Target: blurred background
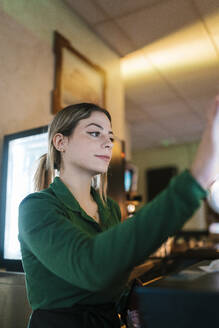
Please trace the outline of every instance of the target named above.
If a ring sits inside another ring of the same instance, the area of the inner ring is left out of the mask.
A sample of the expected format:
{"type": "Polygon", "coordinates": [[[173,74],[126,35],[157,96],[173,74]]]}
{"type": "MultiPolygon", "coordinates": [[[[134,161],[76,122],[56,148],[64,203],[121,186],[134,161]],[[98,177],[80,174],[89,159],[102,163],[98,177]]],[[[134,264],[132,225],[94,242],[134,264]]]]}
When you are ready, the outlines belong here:
{"type": "MultiPolygon", "coordinates": [[[[37,158],[46,151],[46,140],[47,126],[62,103],[75,102],[80,94],[82,101],[90,101],[95,94],[97,102],[108,109],[112,116],[114,132],[116,136],[114,155],[109,173],[109,194],[119,202],[124,219],[133,215],[137,209],[155,197],[168,184],[170,179],[190,166],[197,148],[206,120],[206,111],[219,89],[219,0],[36,0],[24,0],[14,1],[0,0],[0,110],[1,114],[0,132],[1,190],[0,245],[0,269],[21,270],[19,247],[17,239],[17,207],[22,198],[32,190],[32,178],[37,158]],[[55,39],[55,31],[62,39],[55,39]]],[[[173,252],[177,253],[200,248],[217,251],[218,247],[218,226],[217,201],[212,208],[205,202],[174,240],[170,240],[152,257],[163,258],[173,252]]]]}

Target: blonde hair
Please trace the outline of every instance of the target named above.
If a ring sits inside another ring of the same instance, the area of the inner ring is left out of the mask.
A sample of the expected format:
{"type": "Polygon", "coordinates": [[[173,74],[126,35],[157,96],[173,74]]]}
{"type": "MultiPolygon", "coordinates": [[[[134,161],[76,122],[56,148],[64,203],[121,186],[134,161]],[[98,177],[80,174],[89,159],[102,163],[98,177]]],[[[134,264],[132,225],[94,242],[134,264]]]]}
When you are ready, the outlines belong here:
{"type": "MultiPolygon", "coordinates": [[[[53,138],[55,134],[60,133],[66,136],[70,136],[73,132],[80,120],[90,117],[91,113],[97,111],[105,114],[111,123],[111,117],[108,111],[94,104],[90,103],[79,103],[81,104],[76,104],[66,107],[57,114],[54,118],[49,126],[48,133],[48,154],[45,154],[40,157],[38,167],[35,174],[34,179],[34,185],[35,191],[39,191],[48,187],[53,180],[55,176],[55,170],[60,171],[61,159],[61,153],[54,147],[53,142],[53,138]]],[[[100,175],[99,184],[98,181],[98,176],[93,177],[92,182],[92,186],[97,189],[103,202],[105,202],[107,197],[107,173],[105,173],[100,175]]]]}

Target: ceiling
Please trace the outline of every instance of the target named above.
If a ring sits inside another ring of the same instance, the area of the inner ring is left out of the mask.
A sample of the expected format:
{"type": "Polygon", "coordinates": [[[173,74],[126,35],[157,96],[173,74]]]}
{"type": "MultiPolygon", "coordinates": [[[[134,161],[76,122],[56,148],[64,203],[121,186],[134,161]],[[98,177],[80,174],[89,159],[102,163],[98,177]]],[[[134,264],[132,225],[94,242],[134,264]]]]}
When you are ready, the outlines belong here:
{"type": "Polygon", "coordinates": [[[77,13],[99,37],[121,56],[122,72],[125,86],[126,106],[126,117],[130,125],[133,150],[196,141],[200,138],[205,122],[206,109],[219,89],[219,0],[79,0],[65,0],[69,7],[77,13]]]}

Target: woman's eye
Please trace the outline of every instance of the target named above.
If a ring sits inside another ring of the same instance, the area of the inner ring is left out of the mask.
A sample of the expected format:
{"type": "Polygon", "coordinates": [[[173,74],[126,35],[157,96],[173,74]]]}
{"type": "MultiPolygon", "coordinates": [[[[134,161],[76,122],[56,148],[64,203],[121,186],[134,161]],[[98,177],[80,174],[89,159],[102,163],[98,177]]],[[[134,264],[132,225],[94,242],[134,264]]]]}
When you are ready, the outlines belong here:
{"type": "Polygon", "coordinates": [[[88,132],[91,136],[98,137],[100,134],[100,132],[88,132]]]}
{"type": "Polygon", "coordinates": [[[114,138],[110,138],[110,140],[113,144],[114,141],[114,138]]]}

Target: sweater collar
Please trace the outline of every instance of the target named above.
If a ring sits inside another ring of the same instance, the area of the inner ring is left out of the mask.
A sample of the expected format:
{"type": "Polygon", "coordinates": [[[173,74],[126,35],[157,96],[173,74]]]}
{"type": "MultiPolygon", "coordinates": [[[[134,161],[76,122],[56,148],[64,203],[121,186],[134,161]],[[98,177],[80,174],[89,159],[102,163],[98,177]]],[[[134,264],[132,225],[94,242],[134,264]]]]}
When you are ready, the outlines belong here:
{"type": "MultiPolygon", "coordinates": [[[[67,187],[61,180],[59,177],[55,177],[54,181],[50,185],[50,187],[56,195],[59,200],[68,208],[72,211],[81,213],[82,216],[87,219],[91,219],[81,207],[79,203],[67,187]]],[[[91,194],[98,206],[98,209],[101,221],[102,221],[102,218],[107,219],[108,215],[110,215],[109,211],[108,206],[104,206],[99,194],[92,186],[91,189],[91,194]]]]}
{"type": "Polygon", "coordinates": [[[74,211],[79,212],[81,211],[79,203],[67,187],[61,180],[59,177],[55,177],[54,181],[50,185],[50,187],[56,195],[59,200],[67,207],[74,211]]]}

